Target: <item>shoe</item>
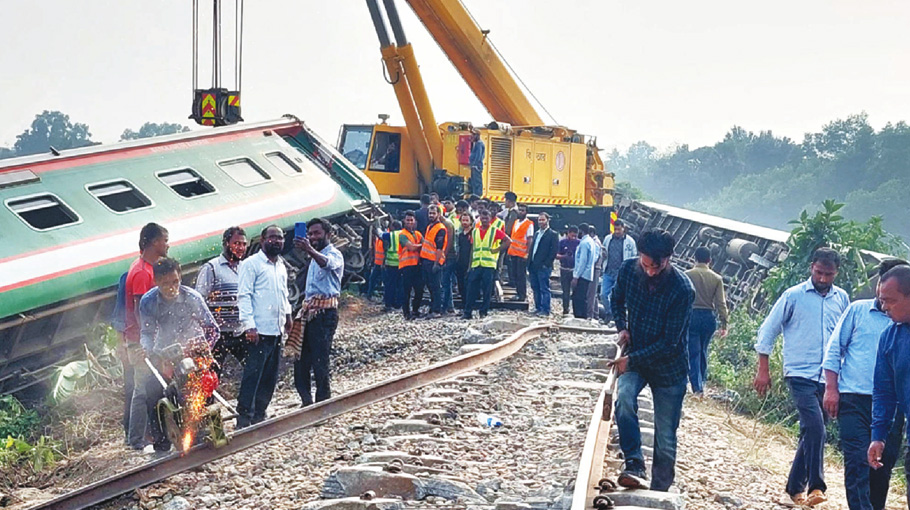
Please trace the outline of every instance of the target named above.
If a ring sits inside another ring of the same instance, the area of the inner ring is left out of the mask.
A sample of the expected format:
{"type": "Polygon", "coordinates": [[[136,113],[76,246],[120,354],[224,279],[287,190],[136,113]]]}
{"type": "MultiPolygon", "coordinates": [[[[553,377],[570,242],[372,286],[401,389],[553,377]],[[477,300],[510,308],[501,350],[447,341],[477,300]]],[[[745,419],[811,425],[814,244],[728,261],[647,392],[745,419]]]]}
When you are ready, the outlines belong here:
{"type": "Polygon", "coordinates": [[[621,486],[630,489],[648,489],[647,476],[645,472],[644,463],[635,459],[631,459],[626,461],[624,468],[616,482],[621,486]]]}
{"type": "Polygon", "coordinates": [[[825,493],[819,489],[815,489],[809,493],[808,497],[806,497],[805,502],[808,506],[815,506],[827,502],[827,497],[825,493]]]}
{"type": "Polygon", "coordinates": [[[446,311],[446,313],[450,314],[454,314],[455,312],[455,308],[448,308],[446,311]]]}
{"type": "Polygon", "coordinates": [[[801,492],[797,494],[789,495],[793,503],[798,506],[807,506],[807,498],[805,492],[801,492]]]}
{"type": "Polygon", "coordinates": [[[516,302],[520,301],[524,301],[527,299],[517,295],[515,296],[513,296],[508,299],[510,301],[516,302]]]}
{"type": "Polygon", "coordinates": [[[479,315],[480,318],[483,319],[487,317],[487,312],[480,312],[479,315]]]}
{"type": "Polygon", "coordinates": [[[435,312],[428,314],[426,317],[426,319],[436,319],[441,318],[442,315],[441,314],[437,312],[435,312]]]}

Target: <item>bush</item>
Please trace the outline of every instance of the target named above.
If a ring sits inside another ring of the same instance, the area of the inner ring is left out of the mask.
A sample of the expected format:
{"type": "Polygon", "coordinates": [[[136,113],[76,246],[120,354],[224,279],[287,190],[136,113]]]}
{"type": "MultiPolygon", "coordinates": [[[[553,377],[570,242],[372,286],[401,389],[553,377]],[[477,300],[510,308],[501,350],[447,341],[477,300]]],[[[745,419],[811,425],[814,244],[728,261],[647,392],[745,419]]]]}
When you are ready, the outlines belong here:
{"type": "Polygon", "coordinates": [[[23,440],[29,440],[33,438],[37,435],[40,425],[41,420],[37,412],[33,410],[27,409],[14,397],[10,395],[0,397],[0,440],[11,438],[23,440]]]}

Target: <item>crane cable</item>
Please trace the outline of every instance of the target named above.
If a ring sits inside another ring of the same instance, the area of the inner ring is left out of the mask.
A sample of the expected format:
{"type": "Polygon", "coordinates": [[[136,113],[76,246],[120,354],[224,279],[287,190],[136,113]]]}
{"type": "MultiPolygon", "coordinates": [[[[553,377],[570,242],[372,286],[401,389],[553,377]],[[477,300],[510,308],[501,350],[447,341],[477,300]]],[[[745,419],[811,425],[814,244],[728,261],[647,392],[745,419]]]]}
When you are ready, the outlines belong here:
{"type": "MultiPolygon", "coordinates": [[[[553,121],[557,125],[561,125],[536,96],[527,84],[525,83],[506,58],[498,49],[487,33],[486,38],[490,45],[512,74],[541,108],[553,121]]],[[[461,2],[465,10],[478,28],[481,26],[465,4],[461,2]]]]}

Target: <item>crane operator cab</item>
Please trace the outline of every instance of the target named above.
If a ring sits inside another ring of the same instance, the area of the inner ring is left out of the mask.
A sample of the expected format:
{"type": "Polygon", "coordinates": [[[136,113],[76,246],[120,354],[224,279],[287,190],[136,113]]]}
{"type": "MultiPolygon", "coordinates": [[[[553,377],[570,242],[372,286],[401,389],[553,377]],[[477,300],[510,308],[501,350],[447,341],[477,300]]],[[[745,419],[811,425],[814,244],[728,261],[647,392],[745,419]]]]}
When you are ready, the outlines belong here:
{"type": "Polygon", "coordinates": [[[401,197],[412,197],[419,196],[420,190],[416,167],[412,157],[401,157],[411,154],[410,142],[406,134],[405,128],[382,123],[373,125],[343,125],[339,141],[338,149],[345,158],[367,174],[382,195],[401,197]]]}

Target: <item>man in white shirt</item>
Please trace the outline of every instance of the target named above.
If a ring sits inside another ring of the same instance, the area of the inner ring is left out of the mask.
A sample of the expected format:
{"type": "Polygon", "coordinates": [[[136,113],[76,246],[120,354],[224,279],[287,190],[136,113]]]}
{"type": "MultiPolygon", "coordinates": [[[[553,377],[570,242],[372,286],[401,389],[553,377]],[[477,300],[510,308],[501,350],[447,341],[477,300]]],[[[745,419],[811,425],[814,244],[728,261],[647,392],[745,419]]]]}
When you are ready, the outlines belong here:
{"type": "Polygon", "coordinates": [[[238,413],[237,425],[238,429],[266,420],[266,411],[277,383],[282,333],[290,329],[291,313],[287,283],[287,272],[280,254],[284,247],[284,233],[280,227],[273,225],[263,229],[261,236],[261,250],[243,261],[240,266],[238,289],[238,302],[241,321],[249,346],[239,393],[237,409],[238,413]]]}

